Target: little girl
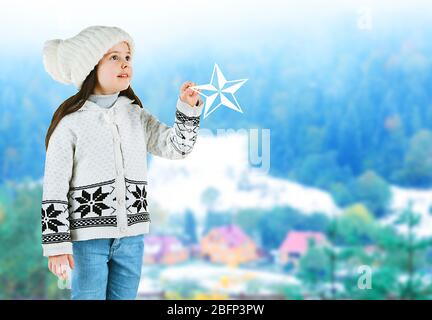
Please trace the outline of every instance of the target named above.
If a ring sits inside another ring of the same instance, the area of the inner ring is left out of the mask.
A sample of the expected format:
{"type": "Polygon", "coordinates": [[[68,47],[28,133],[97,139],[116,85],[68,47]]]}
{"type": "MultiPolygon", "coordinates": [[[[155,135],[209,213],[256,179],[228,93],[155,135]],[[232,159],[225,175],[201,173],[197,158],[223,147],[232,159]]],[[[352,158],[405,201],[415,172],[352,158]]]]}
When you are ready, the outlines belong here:
{"type": "Polygon", "coordinates": [[[176,108],[174,125],[170,127],[159,121],[146,110],[130,86],[133,74],[132,61],[134,54],[134,43],[129,34],[117,27],[93,26],[85,29],[75,36],[64,40],[56,39],[45,42],[43,53],[44,68],[54,79],[62,83],[75,85],[78,92],[63,102],[54,114],[45,139],[46,155],[41,216],[42,222],[42,241],[43,255],[48,257],[48,267],[56,276],[67,279],[67,267],[72,268],[71,299],[135,299],[140,279],[144,246],[143,235],[149,232],[151,216],[147,209],[147,152],[169,159],[183,159],[191,152],[196,142],[203,102],[198,93],[190,88],[196,83],[186,82],[181,86],[176,108]]]}

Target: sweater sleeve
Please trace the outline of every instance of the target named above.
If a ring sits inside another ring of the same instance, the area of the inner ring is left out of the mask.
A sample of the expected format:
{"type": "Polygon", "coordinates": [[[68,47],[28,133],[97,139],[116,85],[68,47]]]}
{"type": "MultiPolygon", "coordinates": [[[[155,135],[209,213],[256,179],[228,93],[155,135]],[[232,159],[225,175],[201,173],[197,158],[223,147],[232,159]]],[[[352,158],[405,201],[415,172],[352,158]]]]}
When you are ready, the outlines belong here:
{"type": "Polygon", "coordinates": [[[200,121],[200,117],[204,103],[196,107],[192,107],[178,98],[176,108],[175,121],[172,127],[168,126],[160,121],[143,108],[141,116],[141,120],[145,129],[147,140],[147,150],[154,155],[169,159],[183,159],[191,152],[195,144],[197,137],[200,121]]]}
{"type": "Polygon", "coordinates": [[[64,117],[59,123],[51,135],[46,153],[45,165],[43,183],[43,189],[41,215],[42,235],[42,247],[44,256],[50,256],[64,254],[72,254],[72,246],[69,225],[68,194],[69,190],[69,183],[72,177],[74,156],[75,136],[71,130],[66,126],[64,117]]]}

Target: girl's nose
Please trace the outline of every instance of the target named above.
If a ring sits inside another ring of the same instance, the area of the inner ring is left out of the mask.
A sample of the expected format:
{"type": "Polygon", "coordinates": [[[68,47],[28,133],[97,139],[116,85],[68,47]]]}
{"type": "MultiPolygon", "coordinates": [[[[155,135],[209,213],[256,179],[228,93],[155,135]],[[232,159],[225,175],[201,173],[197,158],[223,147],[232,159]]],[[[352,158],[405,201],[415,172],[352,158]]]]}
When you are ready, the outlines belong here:
{"type": "Polygon", "coordinates": [[[127,60],[123,59],[121,63],[121,66],[123,70],[124,68],[129,67],[130,64],[129,63],[127,60]]]}

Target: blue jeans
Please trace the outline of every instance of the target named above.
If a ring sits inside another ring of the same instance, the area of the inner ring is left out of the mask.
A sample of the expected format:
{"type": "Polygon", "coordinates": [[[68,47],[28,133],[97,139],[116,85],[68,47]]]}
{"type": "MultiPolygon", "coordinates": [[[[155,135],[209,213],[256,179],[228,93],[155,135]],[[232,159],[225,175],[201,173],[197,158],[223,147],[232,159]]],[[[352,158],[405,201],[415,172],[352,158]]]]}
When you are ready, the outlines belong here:
{"type": "Polygon", "coordinates": [[[114,300],[135,299],[140,281],[144,246],[144,235],[133,236],[115,239],[96,239],[72,242],[73,248],[73,256],[75,264],[74,269],[72,269],[71,299],[76,300],[114,300]]]}

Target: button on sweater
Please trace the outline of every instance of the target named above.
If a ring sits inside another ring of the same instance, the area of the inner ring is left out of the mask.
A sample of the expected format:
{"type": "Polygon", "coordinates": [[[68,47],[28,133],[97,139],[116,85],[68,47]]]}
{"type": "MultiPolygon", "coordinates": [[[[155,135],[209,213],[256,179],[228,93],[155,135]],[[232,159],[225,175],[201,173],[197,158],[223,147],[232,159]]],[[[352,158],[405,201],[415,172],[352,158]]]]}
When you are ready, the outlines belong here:
{"type": "Polygon", "coordinates": [[[148,210],[147,193],[148,189],[147,174],[147,152],[168,159],[183,159],[191,152],[196,142],[203,105],[194,107],[177,99],[174,124],[169,126],[158,120],[146,108],[142,108],[127,97],[115,94],[103,97],[91,96],[80,109],[62,118],[51,135],[46,153],[41,214],[43,256],[49,256],[63,254],[72,254],[72,241],[77,241],[102,238],[118,238],[148,233],[151,221],[151,214],[148,210]]]}

